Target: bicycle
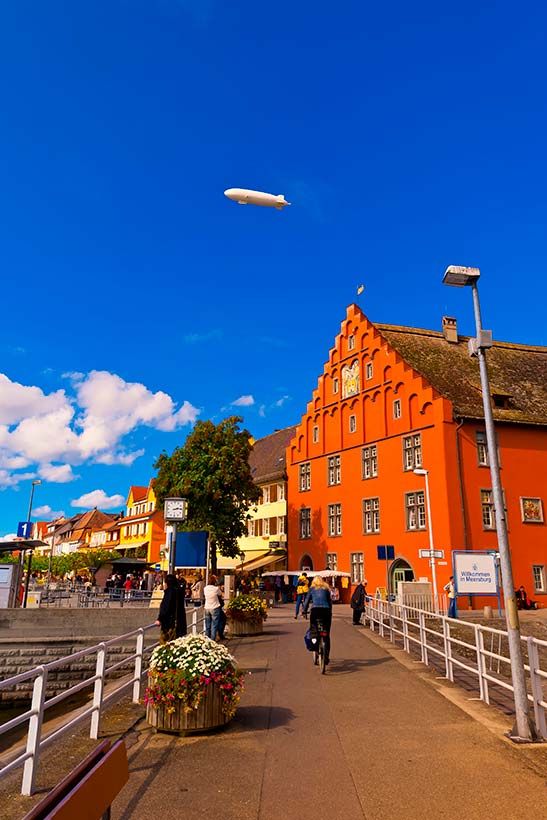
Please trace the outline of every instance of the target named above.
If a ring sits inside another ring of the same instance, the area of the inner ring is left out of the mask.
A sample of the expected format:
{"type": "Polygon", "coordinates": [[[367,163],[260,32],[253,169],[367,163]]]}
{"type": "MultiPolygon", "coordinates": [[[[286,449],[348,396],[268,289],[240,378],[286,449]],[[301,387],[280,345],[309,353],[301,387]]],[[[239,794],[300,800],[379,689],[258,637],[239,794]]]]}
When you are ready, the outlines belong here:
{"type": "Polygon", "coordinates": [[[325,674],[327,665],[326,660],[326,652],[325,639],[328,635],[328,632],[324,629],[322,621],[318,619],[316,623],[317,638],[318,642],[317,648],[313,653],[314,665],[320,665],[321,674],[325,674]]]}

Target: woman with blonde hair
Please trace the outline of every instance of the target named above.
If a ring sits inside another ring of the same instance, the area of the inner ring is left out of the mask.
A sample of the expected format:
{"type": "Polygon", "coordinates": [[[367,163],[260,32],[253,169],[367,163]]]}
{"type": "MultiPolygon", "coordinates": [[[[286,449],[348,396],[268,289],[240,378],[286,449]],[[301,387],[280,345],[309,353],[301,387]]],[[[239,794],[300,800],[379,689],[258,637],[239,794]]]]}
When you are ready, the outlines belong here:
{"type": "Polygon", "coordinates": [[[324,630],[327,634],[325,638],[325,663],[328,664],[330,657],[330,633],[332,618],[332,603],[329,584],[319,575],[315,575],[311,584],[311,587],[305,598],[303,611],[305,616],[311,603],[310,624],[310,628],[312,635],[317,635],[317,622],[320,621],[324,630]]]}

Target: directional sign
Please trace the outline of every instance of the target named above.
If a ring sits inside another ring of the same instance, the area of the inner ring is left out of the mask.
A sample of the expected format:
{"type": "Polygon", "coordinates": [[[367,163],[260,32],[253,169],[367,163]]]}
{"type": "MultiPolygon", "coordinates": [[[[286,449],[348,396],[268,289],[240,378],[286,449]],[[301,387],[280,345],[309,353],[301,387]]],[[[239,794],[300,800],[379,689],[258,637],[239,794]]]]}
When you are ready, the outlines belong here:
{"type": "Polygon", "coordinates": [[[18,522],[17,535],[19,538],[28,539],[31,537],[32,523],[32,522],[28,521],[24,522],[18,522]]]}
{"type": "Polygon", "coordinates": [[[444,550],[419,549],[419,558],[429,558],[433,557],[437,559],[444,559],[444,550]]]}

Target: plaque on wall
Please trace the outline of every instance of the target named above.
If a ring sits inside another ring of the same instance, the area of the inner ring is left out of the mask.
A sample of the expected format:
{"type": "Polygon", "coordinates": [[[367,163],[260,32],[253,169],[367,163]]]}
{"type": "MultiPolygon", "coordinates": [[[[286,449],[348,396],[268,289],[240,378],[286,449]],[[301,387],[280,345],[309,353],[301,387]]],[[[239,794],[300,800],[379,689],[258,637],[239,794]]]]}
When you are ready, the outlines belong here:
{"type": "Polygon", "coordinates": [[[360,389],[359,363],[356,359],[351,366],[345,366],[342,370],[342,398],[346,398],[358,394],[360,389]]]}

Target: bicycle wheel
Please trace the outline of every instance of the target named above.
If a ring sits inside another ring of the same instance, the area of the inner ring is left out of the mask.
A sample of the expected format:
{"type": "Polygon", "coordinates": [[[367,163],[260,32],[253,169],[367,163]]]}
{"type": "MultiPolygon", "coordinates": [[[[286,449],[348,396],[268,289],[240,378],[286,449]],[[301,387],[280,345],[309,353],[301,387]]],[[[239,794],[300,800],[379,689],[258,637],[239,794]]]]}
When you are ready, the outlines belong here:
{"type": "Polygon", "coordinates": [[[318,651],[314,651],[313,654],[313,659],[314,665],[318,665],[319,661],[319,655],[318,651]]]}
{"type": "Polygon", "coordinates": [[[320,660],[320,666],[321,674],[325,674],[326,670],[326,656],[324,640],[322,637],[320,640],[319,654],[320,660]]]}

